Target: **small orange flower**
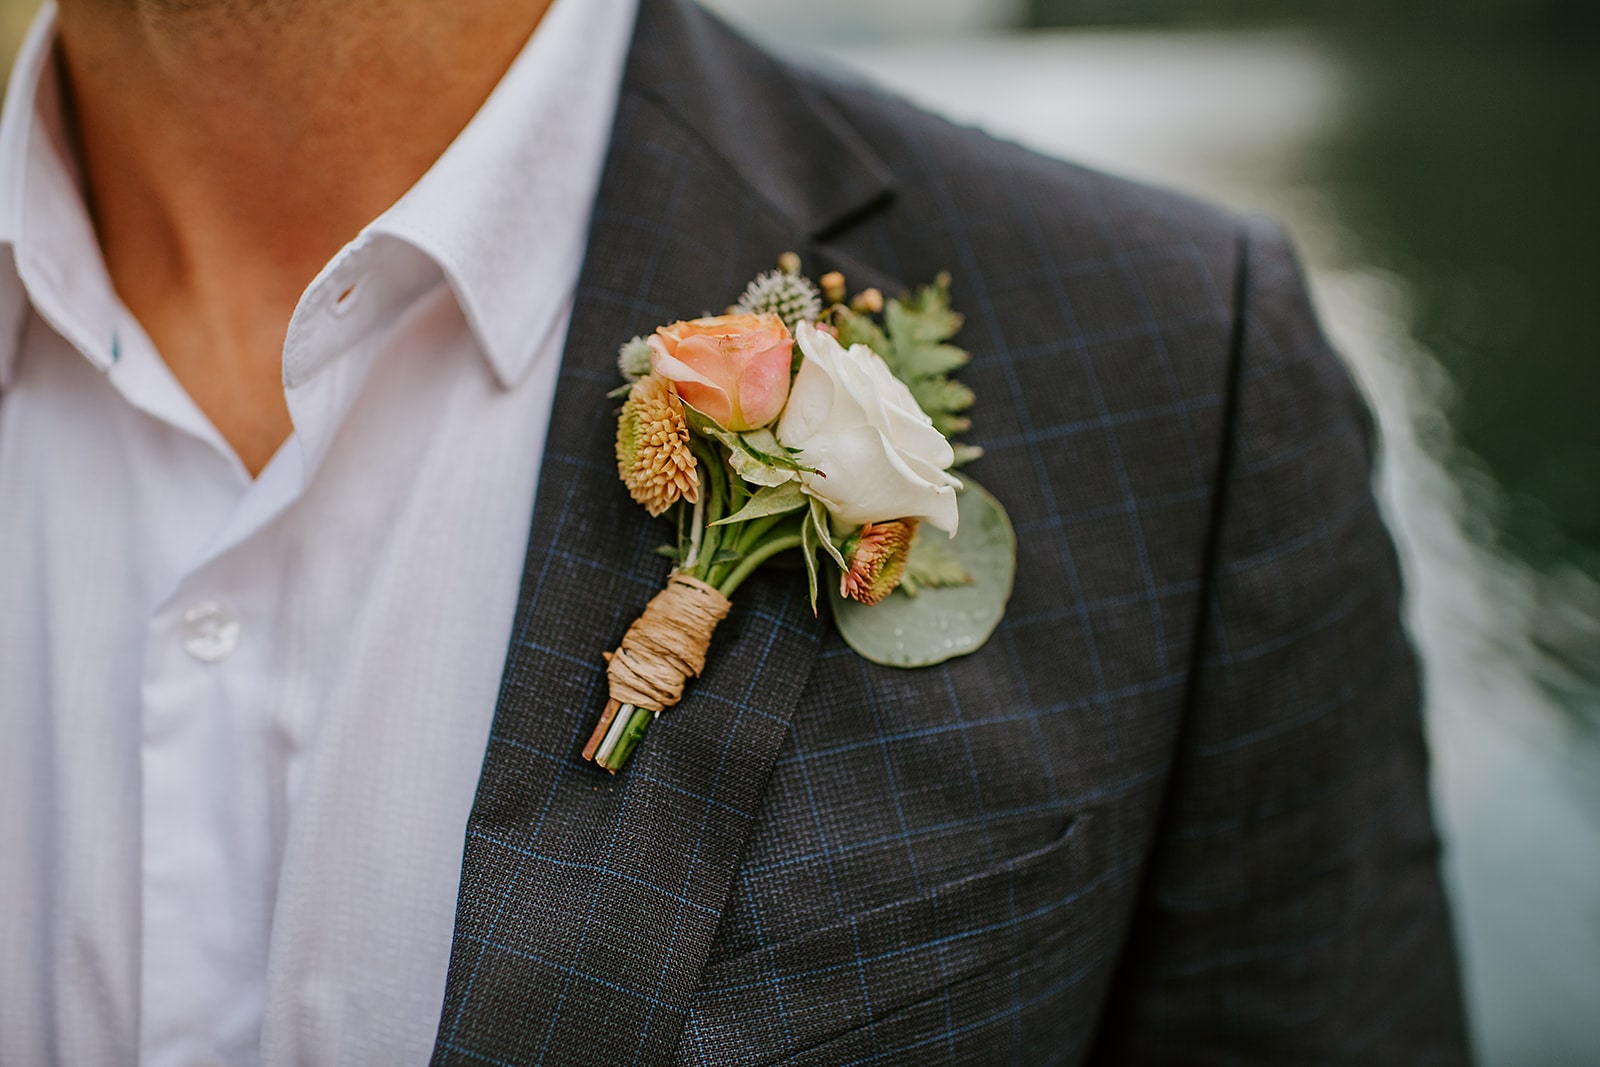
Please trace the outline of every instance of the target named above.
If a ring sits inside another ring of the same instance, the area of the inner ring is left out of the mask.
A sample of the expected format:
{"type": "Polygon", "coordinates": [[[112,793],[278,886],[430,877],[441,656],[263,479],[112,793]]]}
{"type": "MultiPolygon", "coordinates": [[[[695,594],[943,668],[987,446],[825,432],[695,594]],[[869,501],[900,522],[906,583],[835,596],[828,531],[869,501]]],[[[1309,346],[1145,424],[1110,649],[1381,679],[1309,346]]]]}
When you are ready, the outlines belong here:
{"type": "Polygon", "coordinates": [[[698,479],[682,403],[666,381],[653,374],[638,380],[629,392],[618,421],[616,440],[616,451],[619,473],[633,499],[645,507],[652,516],[658,516],[680,499],[696,502],[698,494],[698,479]]]}
{"type": "Polygon", "coordinates": [[[891,593],[900,583],[918,524],[918,519],[903,519],[866,524],[846,542],[843,551],[848,567],[841,575],[840,594],[869,606],[875,605],[891,593]]]}

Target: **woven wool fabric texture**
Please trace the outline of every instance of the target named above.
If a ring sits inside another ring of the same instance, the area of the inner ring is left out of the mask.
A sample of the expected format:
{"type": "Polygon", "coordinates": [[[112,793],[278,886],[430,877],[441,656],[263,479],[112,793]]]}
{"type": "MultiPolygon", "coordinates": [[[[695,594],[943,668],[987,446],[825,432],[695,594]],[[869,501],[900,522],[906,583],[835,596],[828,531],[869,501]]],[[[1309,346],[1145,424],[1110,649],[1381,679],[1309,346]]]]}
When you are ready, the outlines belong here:
{"type": "Polygon", "coordinates": [[[562,371],[503,687],[471,824],[435,1063],[1463,1063],[1467,1057],[1427,796],[1414,664],[1398,622],[1395,559],[1368,492],[1368,424],[1359,398],[1317,329],[1291,256],[1275,229],[1025,153],[860,89],[788,70],[680,0],[643,0],[562,371]],[[719,308],[784,249],[892,292],[949,268],[973,361],[962,377],[978,391],[971,473],[1007,505],[1018,531],[1020,578],[1005,621],[981,652],[930,669],[897,672],[860,660],[807,607],[803,574],[769,567],[740,590],[703,673],[615,779],[577,758],[607,691],[602,657],[664,580],[666,525],[650,520],[615,479],[609,412],[617,343],[661,323],[719,308]]]}

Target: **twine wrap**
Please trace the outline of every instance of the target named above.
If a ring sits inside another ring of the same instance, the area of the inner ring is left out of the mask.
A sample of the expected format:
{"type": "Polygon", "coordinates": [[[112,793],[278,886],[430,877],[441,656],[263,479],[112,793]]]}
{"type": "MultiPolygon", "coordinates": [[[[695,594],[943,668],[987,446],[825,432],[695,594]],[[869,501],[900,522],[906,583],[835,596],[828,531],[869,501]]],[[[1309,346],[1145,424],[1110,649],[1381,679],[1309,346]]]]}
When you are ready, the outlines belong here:
{"type": "Polygon", "coordinates": [[[703,669],[713,630],[730,611],[731,602],[712,586],[687,574],[672,574],[666,587],[652,599],[638,619],[631,625],[617,650],[607,654],[610,697],[616,702],[656,711],[672,707],[679,701],[688,678],[697,677],[703,669]]]}

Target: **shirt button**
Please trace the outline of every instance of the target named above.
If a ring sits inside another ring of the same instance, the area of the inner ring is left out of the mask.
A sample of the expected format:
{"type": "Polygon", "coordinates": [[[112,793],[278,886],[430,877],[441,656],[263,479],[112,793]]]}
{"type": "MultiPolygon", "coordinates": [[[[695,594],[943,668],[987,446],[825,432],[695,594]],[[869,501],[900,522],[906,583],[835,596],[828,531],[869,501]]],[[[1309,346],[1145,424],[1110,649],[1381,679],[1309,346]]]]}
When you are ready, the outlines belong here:
{"type": "Polygon", "coordinates": [[[217,601],[207,600],[190,607],[183,615],[183,646],[190,655],[203,662],[218,662],[230,656],[237,646],[240,634],[240,623],[237,617],[228,607],[217,601]]]}

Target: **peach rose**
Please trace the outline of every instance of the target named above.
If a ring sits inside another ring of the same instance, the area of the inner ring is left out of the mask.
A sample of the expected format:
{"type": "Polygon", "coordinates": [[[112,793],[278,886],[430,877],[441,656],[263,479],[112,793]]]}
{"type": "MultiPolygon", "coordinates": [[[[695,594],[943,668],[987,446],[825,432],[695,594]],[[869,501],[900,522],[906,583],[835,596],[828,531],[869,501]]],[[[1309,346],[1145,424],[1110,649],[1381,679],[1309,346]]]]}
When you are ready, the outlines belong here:
{"type": "Polygon", "coordinates": [[[682,400],[732,432],[751,430],[772,422],[782,410],[788,396],[793,339],[779,317],[773,314],[735,314],[679,322],[659,328],[649,339],[653,372],[671,381],[682,400]]]}

